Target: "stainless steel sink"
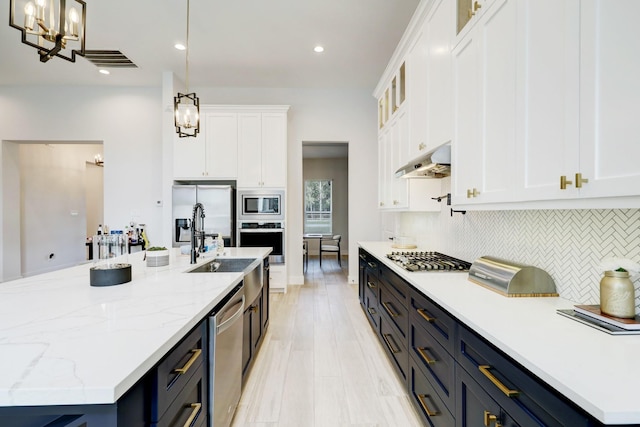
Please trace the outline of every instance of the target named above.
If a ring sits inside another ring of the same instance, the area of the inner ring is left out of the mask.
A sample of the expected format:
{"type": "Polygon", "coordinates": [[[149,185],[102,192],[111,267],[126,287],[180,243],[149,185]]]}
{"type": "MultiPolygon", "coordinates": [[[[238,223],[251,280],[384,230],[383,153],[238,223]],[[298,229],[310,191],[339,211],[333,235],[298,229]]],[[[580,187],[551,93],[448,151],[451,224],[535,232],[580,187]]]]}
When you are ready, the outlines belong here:
{"type": "Polygon", "coordinates": [[[254,258],[222,258],[218,259],[214,259],[195,268],[187,272],[191,273],[202,273],[225,272],[244,272],[247,267],[257,259],[254,258]]]}

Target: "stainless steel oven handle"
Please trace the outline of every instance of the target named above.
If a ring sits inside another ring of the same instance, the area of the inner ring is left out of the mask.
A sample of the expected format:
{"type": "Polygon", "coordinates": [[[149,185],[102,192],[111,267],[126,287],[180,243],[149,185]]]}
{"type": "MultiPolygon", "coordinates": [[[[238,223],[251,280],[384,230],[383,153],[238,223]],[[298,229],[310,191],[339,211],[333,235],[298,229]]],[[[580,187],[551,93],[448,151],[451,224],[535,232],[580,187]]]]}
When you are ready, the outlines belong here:
{"type": "Polygon", "coordinates": [[[216,327],[216,335],[220,334],[230,327],[237,319],[243,315],[245,303],[245,298],[243,294],[242,300],[234,305],[240,304],[240,306],[236,312],[227,320],[216,327]]]}
{"type": "Polygon", "coordinates": [[[280,232],[284,232],[284,228],[273,228],[253,229],[244,229],[240,228],[240,233],[261,233],[280,232]]]}

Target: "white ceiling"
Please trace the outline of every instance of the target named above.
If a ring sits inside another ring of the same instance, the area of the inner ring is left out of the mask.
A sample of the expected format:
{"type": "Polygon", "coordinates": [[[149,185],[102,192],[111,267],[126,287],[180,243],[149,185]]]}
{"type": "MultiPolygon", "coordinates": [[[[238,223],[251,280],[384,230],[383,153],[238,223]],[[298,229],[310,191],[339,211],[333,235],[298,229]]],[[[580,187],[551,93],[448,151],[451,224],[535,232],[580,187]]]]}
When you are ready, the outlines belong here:
{"type": "MultiPolygon", "coordinates": [[[[420,0],[191,0],[190,51],[190,87],[246,87],[367,88],[373,90],[420,0]],[[320,43],[326,48],[323,54],[313,53],[313,46],[320,43]]],[[[21,85],[26,84],[160,86],[162,71],[172,71],[183,81],[185,73],[185,52],[173,48],[176,42],[186,43],[186,0],[86,0],[87,19],[86,50],[119,50],[140,67],[136,69],[112,69],[109,77],[99,74],[96,67],[83,58],[72,63],[56,57],[46,63],[40,63],[36,49],[21,43],[20,32],[9,26],[9,1],[4,2],[0,9],[0,85],[21,85]]]]}

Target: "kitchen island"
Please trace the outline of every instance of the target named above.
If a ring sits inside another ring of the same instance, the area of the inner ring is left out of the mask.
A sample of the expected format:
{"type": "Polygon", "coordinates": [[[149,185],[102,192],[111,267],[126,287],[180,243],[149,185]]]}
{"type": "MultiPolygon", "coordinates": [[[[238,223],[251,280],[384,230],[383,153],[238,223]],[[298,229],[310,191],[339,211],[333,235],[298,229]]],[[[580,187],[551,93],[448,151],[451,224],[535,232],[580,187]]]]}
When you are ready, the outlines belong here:
{"type": "MultiPolygon", "coordinates": [[[[93,262],[66,269],[0,284],[0,417],[20,408],[39,408],[60,405],[113,405],[210,313],[213,308],[243,279],[243,273],[184,273],[192,268],[189,255],[181,255],[178,249],[171,249],[169,266],[147,267],[142,253],[127,255],[122,261],[132,264],[132,281],[117,286],[95,287],[89,285],[89,270],[93,262]]],[[[271,248],[225,248],[225,257],[255,258],[258,267],[271,248]]],[[[198,259],[198,264],[212,260],[206,255],[198,259]]]]}
{"type": "MultiPolygon", "coordinates": [[[[523,367],[545,384],[593,418],[592,423],[596,420],[607,425],[640,424],[640,408],[636,392],[640,379],[637,357],[640,352],[640,335],[613,336],[557,314],[556,309],[571,309],[577,302],[557,297],[523,298],[509,298],[468,281],[468,273],[446,272],[409,272],[385,257],[394,250],[387,242],[360,242],[359,246],[390,270],[451,315],[460,324],[523,367]]],[[[430,251],[438,248],[417,247],[416,251],[430,251]]],[[[454,350],[456,356],[465,353],[458,347],[454,350]]]]}

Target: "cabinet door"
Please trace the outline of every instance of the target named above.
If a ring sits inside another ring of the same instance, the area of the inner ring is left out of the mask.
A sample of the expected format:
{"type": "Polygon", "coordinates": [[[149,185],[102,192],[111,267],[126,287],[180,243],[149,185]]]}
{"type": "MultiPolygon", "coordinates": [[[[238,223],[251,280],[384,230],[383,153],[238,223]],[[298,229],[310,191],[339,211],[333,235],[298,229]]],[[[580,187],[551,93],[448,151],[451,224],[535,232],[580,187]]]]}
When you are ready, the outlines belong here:
{"type": "Polygon", "coordinates": [[[173,174],[174,178],[202,178],[206,176],[206,161],[205,157],[206,131],[206,120],[201,120],[200,125],[200,131],[198,136],[181,138],[174,136],[173,151],[173,174]]]}
{"type": "Polygon", "coordinates": [[[427,42],[426,85],[425,105],[426,109],[425,119],[428,124],[426,128],[426,149],[428,150],[452,140],[453,126],[452,77],[452,69],[451,54],[454,24],[454,3],[450,0],[440,0],[435,3],[427,18],[425,31],[427,42]]]}
{"type": "Polygon", "coordinates": [[[463,204],[468,202],[467,190],[480,186],[480,167],[479,160],[482,154],[482,150],[478,139],[479,133],[480,87],[478,52],[478,38],[469,36],[454,50],[452,58],[453,63],[454,117],[454,139],[452,143],[452,162],[454,166],[452,174],[452,200],[454,204],[463,204]]]}
{"type": "Polygon", "coordinates": [[[262,146],[261,142],[262,134],[261,113],[238,113],[238,176],[237,183],[238,187],[258,187],[262,181],[262,146]]]}
{"type": "Polygon", "coordinates": [[[518,9],[518,138],[516,167],[518,182],[514,200],[545,200],[576,197],[575,187],[568,187],[566,191],[560,189],[560,176],[565,175],[570,180],[574,180],[570,176],[578,171],[579,115],[579,21],[580,17],[579,0],[527,0],[519,2],[518,9]]]}
{"type": "Polygon", "coordinates": [[[406,151],[408,136],[408,119],[407,110],[403,108],[397,112],[395,117],[391,125],[391,134],[390,159],[388,173],[389,185],[391,193],[391,201],[393,209],[405,209],[409,207],[408,192],[408,181],[405,179],[395,178],[395,171],[404,164],[404,160],[403,151],[406,151]]]}
{"type": "Polygon", "coordinates": [[[456,375],[456,394],[457,392],[455,418],[457,427],[471,427],[492,426],[497,422],[502,424],[501,408],[463,369],[458,369],[456,375]]]}
{"type": "Polygon", "coordinates": [[[287,183],[287,115],[284,113],[262,113],[262,129],[261,133],[262,149],[262,186],[269,187],[286,187],[287,183]]]}
{"type": "Polygon", "coordinates": [[[392,207],[390,185],[390,166],[391,139],[389,126],[379,134],[378,141],[378,196],[379,208],[385,209],[392,207]]]}
{"type": "Polygon", "coordinates": [[[251,339],[252,323],[252,311],[250,307],[245,310],[243,317],[243,339],[242,362],[242,367],[243,379],[246,372],[249,366],[252,356],[253,348],[251,339]]]}
{"type": "Polygon", "coordinates": [[[208,131],[205,136],[206,138],[205,154],[206,160],[206,175],[210,178],[215,178],[236,179],[238,170],[237,168],[238,162],[238,130],[237,113],[210,112],[205,115],[206,127],[208,131]]]}
{"type": "Polygon", "coordinates": [[[516,34],[517,0],[496,0],[484,14],[481,19],[454,52],[454,108],[455,114],[454,175],[452,196],[456,204],[483,203],[509,201],[513,195],[514,181],[515,136],[516,78],[516,34]]]}
{"type": "Polygon", "coordinates": [[[252,359],[255,355],[258,347],[262,337],[262,294],[261,292],[253,303],[250,308],[252,310],[251,329],[252,359]]]}
{"type": "Polygon", "coordinates": [[[416,41],[412,47],[408,55],[408,72],[409,78],[408,83],[409,97],[410,117],[409,136],[407,140],[404,164],[405,163],[417,157],[421,154],[427,151],[427,139],[428,127],[431,123],[427,115],[427,104],[429,101],[429,95],[427,91],[427,69],[429,44],[428,35],[428,29],[425,23],[416,41]]]}
{"type": "Polygon", "coordinates": [[[580,116],[580,171],[589,181],[580,190],[580,197],[599,197],[639,195],[638,184],[640,180],[640,128],[637,116],[637,105],[640,98],[640,62],[637,57],[640,47],[636,20],[640,11],[640,2],[633,0],[581,0],[581,19],[580,116]]]}

